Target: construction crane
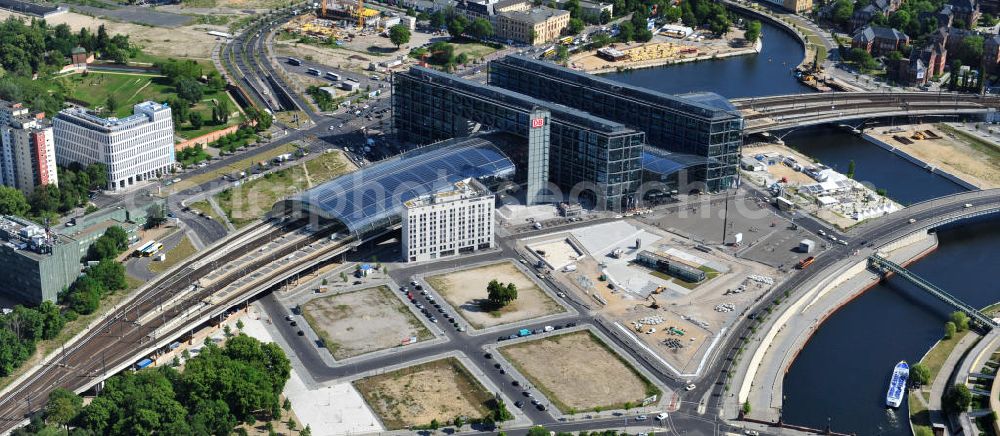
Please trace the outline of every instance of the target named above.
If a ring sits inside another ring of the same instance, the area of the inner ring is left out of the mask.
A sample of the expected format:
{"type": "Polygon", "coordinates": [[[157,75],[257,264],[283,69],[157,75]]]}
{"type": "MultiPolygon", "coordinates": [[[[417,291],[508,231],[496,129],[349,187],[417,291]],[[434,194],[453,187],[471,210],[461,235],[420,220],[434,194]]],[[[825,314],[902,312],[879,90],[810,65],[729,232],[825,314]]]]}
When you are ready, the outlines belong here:
{"type": "Polygon", "coordinates": [[[357,15],[358,29],[363,31],[365,20],[365,15],[364,0],[357,0],[358,5],[357,6],[357,15]]]}

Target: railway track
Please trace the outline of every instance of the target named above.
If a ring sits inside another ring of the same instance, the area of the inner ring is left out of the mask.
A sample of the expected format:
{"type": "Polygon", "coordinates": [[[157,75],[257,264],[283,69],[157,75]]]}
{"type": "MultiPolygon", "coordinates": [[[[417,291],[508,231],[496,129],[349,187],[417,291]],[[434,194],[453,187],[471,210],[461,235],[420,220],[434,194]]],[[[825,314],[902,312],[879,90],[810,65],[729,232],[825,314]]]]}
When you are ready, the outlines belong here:
{"type": "MultiPolygon", "coordinates": [[[[235,260],[284,235],[296,232],[304,226],[304,222],[296,221],[280,225],[269,222],[259,222],[245,229],[233,237],[216,244],[160,276],[125,305],[109,313],[45,364],[21,380],[15,381],[0,397],[0,431],[6,431],[19,424],[31,413],[43,406],[49,392],[56,387],[65,387],[72,390],[81,391],[99,377],[107,376],[106,369],[130,361],[143,344],[151,343],[158,333],[161,339],[166,334],[181,334],[190,327],[185,326],[160,332],[156,332],[182,311],[198,305],[215,292],[238,279],[242,271],[231,271],[207,286],[180,300],[174,307],[173,311],[167,310],[145,323],[136,322],[143,314],[153,313],[164,303],[222,265],[235,260]]],[[[328,231],[319,231],[281,247],[275,256],[284,256],[329,235],[328,231]]],[[[258,268],[272,258],[266,256],[249,263],[248,268],[258,268]]],[[[215,307],[223,307],[224,299],[215,307]]]]}

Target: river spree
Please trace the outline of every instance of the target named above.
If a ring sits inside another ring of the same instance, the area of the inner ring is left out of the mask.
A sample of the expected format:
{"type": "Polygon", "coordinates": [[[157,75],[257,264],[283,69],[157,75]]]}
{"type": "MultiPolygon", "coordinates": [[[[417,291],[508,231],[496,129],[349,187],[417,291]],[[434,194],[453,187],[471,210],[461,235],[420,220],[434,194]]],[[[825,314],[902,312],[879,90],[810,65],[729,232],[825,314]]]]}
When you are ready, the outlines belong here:
{"type": "MultiPolygon", "coordinates": [[[[835,431],[865,435],[910,435],[905,403],[897,412],[884,408],[885,395],[891,370],[898,360],[917,361],[941,335],[949,308],[905,281],[892,279],[873,288],[831,316],[804,348],[786,375],[783,417],[786,422],[823,429],[829,421],[835,431]]],[[[801,47],[795,39],[778,28],[764,23],[764,46],[762,54],[610,74],[605,77],[673,94],[701,91],[712,91],[731,98],[810,92],[791,76],[791,69],[801,61],[801,47]]],[[[886,190],[889,196],[905,205],[964,190],[960,186],[920,168],[837,127],[818,127],[795,132],[784,138],[786,143],[832,167],[845,171],[851,160],[855,161],[857,178],[886,190]]],[[[992,273],[998,267],[994,251],[1000,244],[1000,226],[994,221],[941,232],[939,249],[910,267],[914,272],[976,306],[984,306],[1000,299],[992,273]]]]}
{"type": "Polygon", "coordinates": [[[671,94],[679,94],[702,91],[712,91],[729,98],[750,97],[811,92],[811,88],[802,85],[792,76],[792,69],[802,61],[802,47],[796,39],[781,29],[765,22],[762,24],[763,46],[761,54],[687,63],[604,75],[609,78],[671,94]]]}

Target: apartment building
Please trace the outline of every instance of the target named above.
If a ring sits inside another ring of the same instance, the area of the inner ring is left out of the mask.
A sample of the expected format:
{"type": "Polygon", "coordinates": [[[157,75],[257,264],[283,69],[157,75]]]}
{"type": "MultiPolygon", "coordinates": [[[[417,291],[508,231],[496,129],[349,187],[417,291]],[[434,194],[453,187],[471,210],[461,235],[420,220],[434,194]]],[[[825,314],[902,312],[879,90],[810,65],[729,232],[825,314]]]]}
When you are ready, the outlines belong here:
{"type": "Polygon", "coordinates": [[[134,105],[132,116],[124,118],[104,118],[84,109],[72,108],[61,111],[53,122],[57,163],[65,166],[75,162],[85,165],[98,162],[106,164],[108,168],[109,190],[120,190],[144,181],[169,173],[175,162],[174,147],[174,129],[169,105],[148,101],[134,105]]]}
{"type": "Polygon", "coordinates": [[[0,184],[21,190],[25,195],[29,195],[39,186],[58,184],[52,128],[44,113],[32,113],[20,103],[0,101],[0,184]]]}

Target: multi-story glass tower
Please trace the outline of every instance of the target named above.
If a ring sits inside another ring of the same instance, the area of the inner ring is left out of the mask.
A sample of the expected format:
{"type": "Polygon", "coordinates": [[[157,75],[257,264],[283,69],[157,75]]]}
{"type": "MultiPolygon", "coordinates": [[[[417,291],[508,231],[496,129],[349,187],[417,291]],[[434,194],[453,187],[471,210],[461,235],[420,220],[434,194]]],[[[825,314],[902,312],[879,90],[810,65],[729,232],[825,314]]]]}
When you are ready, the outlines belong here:
{"type": "Polygon", "coordinates": [[[633,206],[641,178],[641,156],[646,137],[642,132],[579,110],[552,103],[500,88],[489,86],[423,67],[412,67],[409,71],[393,74],[393,123],[400,137],[413,142],[422,144],[455,137],[466,136],[479,130],[497,130],[510,133],[526,139],[527,147],[510,154],[520,167],[526,187],[526,204],[563,200],[566,195],[592,199],[595,207],[616,210],[633,206]],[[548,197],[555,189],[561,193],[558,198],[548,197]]]}
{"type": "Polygon", "coordinates": [[[524,56],[510,55],[490,62],[489,85],[575,108],[597,116],[622,123],[645,133],[646,139],[651,146],[673,152],[691,154],[707,158],[705,164],[693,167],[689,179],[706,184],[701,190],[716,191],[734,186],[736,178],[742,141],[743,120],[741,114],[724,98],[714,93],[702,93],[674,96],[602,78],[524,56]]]}

